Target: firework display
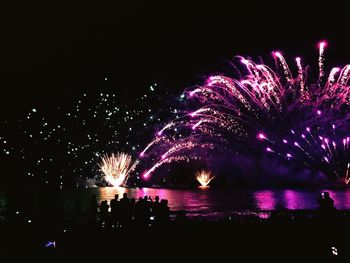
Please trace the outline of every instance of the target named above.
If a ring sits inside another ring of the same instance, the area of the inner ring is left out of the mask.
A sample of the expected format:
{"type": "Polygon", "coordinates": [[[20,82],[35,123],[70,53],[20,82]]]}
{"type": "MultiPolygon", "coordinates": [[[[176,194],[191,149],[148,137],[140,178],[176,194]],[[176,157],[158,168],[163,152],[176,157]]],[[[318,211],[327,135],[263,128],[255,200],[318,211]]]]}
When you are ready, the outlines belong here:
{"type": "Polygon", "coordinates": [[[239,74],[239,78],[233,78],[221,75],[210,76],[204,85],[192,87],[184,91],[182,96],[186,98],[188,109],[181,117],[172,120],[156,133],[155,138],[142,152],[140,156],[157,156],[158,160],[143,174],[147,179],[154,171],[165,163],[194,159],[205,159],[214,150],[225,154],[238,150],[243,147],[248,148],[255,152],[263,150],[269,155],[274,156],[283,162],[292,162],[300,166],[321,171],[331,179],[339,179],[348,184],[350,180],[349,175],[350,158],[349,153],[349,142],[350,138],[349,125],[350,88],[348,84],[350,76],[350,64],[343,67],[334,67],[326,74],[324,62],[324,57],[326,42],[322,41],[319,45],[318,73],[314,74],[304,66],[300,57],[296,58],[293,67],[288,64],[281,52],[273,52],[273,57],[276,63],[275,71],[263,63],[258,64],[249,59],[242,57],[236,57],[239,74]],[[313,78],[317,80],[313,82],[306,81],[313,78]]]}
{"type": "MultiPolygon", "coordinates": [[[[227,74],[209,76],[202,85],[193,86],[184,90],[176,100],[170,98],[167,92],[162,93],[156,84],[152,84],[143,95],[133,97],[134,104],[130,105],[129,95],[117,94],[110,92],[84,93],[77,97],[44,111],[39,107],[32,107],[24,118],[10,124],[6,121],[1,125],[9,130],[1,135],[2,148],[1,153],[5,158],[22,162],[23,173],[37,183],[58,185],[62,189],[64,184],[84,185],[87,179],[93,178],[93,185],[119,185],[124,184],[130,171],[135,170],[130,177],[135,185],[141,181],[151,181],[152,175],[163,167],[171,168],[172,163],[204,162],[205,166],[213,170],[210,164],[213,158],[231,160],[240,155],[251,156],[268,164],[278,162],[295,169],[307,169],[320,172],[330,179],[349,183],[350,151],[350,125],[349,121],[350,95],[350,64],[340,67],[328,68],[324,58],[327,44],[323,41],[318,46],[319,53],[316,70],[306,66],[301,58],[297,57],[294,63],[288,63],[281,51],[272,52],[272,57],[275,62],[275,67],[240,56],[236,56],[233,61],[232,76],[227,74]],[[136,157],[139,162],[136,170],[132,159],[136,157]],[[123,152],[113,156],[114,152],[123,152]]],[[[242,166],[238,160],[235,165],[242,166]]],[[[106,77],[105,82],[111,81],[106,77]]]]}
{"type": "Polygon", "coordinates": [[[130,172],[134,170],[138,162],[137,161],[133,162],[131,155],[123,153],[118,153],[116,154],[112,153],[111,156],[106,155],[102,156],[102,160],[99,166],[104,175],[104,179],[114,187],[118,187],[125,183],[130,172]]]}
{"type": "Polygon", "coordinates": [[[210,171],[201,170],[201,171],[196,172],[195,175],[196,180],[199,182],[202,187],[208,187],[209,183],[214,179],[214,176],[212,176],[210,171]]]}
{"type": "MultiPolygon", "coordinates": [[[[2,131],[0,138],[2,148],[1,152],[2,159],[12,160],[18,163],[19,173],[30,183],[63,189],[67,187],[85,187],[87,179],[89,185],[98,185],[103,186],[107,184],[105,174],[101,173],[100,166],[101,158],[119,151],[132,156],[135,161],[138,153],[144,145],[144,141],[151,138],[154,126],[164,121],[161,116],[163,100],[166,96],[161,96],[159,85],[155,83],[142,87],[142,93],[133,95],[131,104],[122,90],[106,89],[114,78],[106,77],[101,79],[100,83],[102,87],[94,92],[81,92],[68,96],[45,108],[39,105],[31,106],[25,116],[17,120],[2,122],[2,131]]],[[[137,180],[139,171],[135,170],[131,180],[137,180]]]]}

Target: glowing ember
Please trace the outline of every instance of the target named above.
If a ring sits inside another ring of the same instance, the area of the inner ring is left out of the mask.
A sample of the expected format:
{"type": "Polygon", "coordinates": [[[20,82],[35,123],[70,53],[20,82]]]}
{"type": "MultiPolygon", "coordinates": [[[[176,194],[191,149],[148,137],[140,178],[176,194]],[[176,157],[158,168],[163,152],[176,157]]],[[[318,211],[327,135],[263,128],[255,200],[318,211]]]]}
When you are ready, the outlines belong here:
{"type": "Polygon", "coordinates": [[[99,165],[104,175],[104,179],[109,183],[115,187],[121,186],[125,182],[131,171],[133,171],[138,163],[138,161],[133,162],[131,155],[124,153],[119,153],[119,152],[115,155],[113,152],[110,156],[106,155],[102,156],[102,160],[99,165]]]}

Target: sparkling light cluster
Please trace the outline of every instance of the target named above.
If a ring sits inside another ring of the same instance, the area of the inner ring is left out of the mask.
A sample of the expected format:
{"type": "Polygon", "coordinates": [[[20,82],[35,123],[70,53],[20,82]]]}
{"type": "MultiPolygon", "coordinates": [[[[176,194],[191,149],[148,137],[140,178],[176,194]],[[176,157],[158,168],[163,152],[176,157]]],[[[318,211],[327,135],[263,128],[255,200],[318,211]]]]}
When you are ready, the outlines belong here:
{"type": "Polygon", "coordinates": [[[202,171],[197,171],[195,175],[196,180],[199,182],[202,187],[208,187],[209,183],[214,179],[214,176],[212,176],[210,171],[200,170],[202,171]]]}
{"type": "MultiPolygon", "coordinates": [[[[66,96],[49,106],[39,105],[29,108],[28,112],[24,117],[17,120],[6,120],[1,123],[2,132],[0,136],[1,157],[16,161],[17,167],[21,169],[18,174],[25,174],[30,182],[61,188],[85,186],[86,180],[95,177],[99,183],[104,184],[103,179],[100,175],[99,163],[103,153],[110,153],[121,151],[136,157],[145,140],[150,139],[154,126],[162,121],[161,117],[164,96],[159,95],[164,93],[157,84],[143,87],[144,93],[137,95],[133,92],[126,91],[113,88],[114,92],[106,90],[106,85],[95,89],[100,91],[92,91],[66,96]]],[[[102,78],[100,84],[108,85],[112,78],[102,78]]],[[[138,171],[134,172],[137,181],[138,171]]],[[[176,109],[170,107],[171,111],[176,109]]],[[[17,173],[14,168],[13,173],[17,173]]]]}
{"type": "Polygon", "coordinates": [[[103,155],[101,162],[99,165],[104,175],[104,179],[110,184],[115,187],[118,187],[125,183],[129,175],[135,168],[138,163],[138,161],[133,162],[132,156],[125,153],[118,153],[116,154],[112,153],[109,157],[108,155],[103,155]]]}

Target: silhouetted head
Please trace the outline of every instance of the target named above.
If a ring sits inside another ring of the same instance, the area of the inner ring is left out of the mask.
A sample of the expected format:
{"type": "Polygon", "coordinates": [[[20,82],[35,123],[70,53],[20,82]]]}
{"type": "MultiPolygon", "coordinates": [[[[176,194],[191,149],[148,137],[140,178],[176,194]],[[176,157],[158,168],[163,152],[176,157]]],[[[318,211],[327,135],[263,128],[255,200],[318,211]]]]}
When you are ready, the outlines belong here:
{"type": "Polygon", "coordinates": [[[155,199],[158,203],[159,199],[159,196],[155,196],[155,199]]]}
{"type": "Polygon", "coordinates": [[[123,198],[127,198],[127,193],[123,193],[123,198]]]}
{"type": "Polygon", "coordinates": [[[324,197],[328,198],[330,196],[329,193],[330,192],[324,192],[324,197]]]}
{"type": "Polygon", "coordinates": [[[117,200],[118,200],[119,196],[118,194],[115,194],[114,198],[117,200]]]}

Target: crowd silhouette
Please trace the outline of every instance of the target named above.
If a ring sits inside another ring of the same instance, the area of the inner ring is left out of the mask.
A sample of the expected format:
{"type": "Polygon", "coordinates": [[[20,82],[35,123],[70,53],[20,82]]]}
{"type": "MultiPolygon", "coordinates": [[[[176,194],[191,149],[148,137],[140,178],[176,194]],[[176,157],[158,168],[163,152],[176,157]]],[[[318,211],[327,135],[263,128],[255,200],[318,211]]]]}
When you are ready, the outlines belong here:
{"type": "MultiPolygon", "coordinates": [[[[233,213],[229,217],[213,221],[185,216],[186,211],[169,211],[168,200],[147,196],[135,198],[128,197],[126,193],[122,196],[116,195],[110,200],[99,200],[95,194],[86,199],[87,203],[79,203],[65,212],[62,208],[59,201],[48,198],[41,209],[30,211],[27,199],[19,199],[28,205],[19,207],[18,203],[9,202],[7,212],[4,218],[0,223],[0,250],[6,251],[6,256],[10,258],[30,255],[41,258],[47,255],[54,257],[60,256],[60,263],[69,254],[75,255],[77,260],[84,262],[90,259],[91,255],[90,251],[113,251],[118,247],[118,255],[123,254],[134,257],[138,256],[143,260],[148,256],[154,259],[154,254],[150,253],[157,243],[157,250],[168,251],[169,247],[176,248],[179,256],[188,253],[196,253],[206,259],[207,254],[203,247],[203,240],[215,240],[210,245],[210,249],[216,256],[220,254],[224,259],[232,255],[232,251],[250,256],[252,248],[256,255],[271,256],[271,246],[275,255],[287,255],[292,252],[298,255],[328,255],[333,256],[335,252],[341,255],[346,255],[347,243],[343,241],[350,223],[350,212],[336,209],[334,202],[329,193],[325,192],[319,196],[314,196],[315,203],[320,204],[317,210],[293,210],[281,209],[274,211],[267,211],[267,217],[260,217],[255,214],[233,213]],[[142,240],[141,246],[137,245],[133,246],[136,240],[142,240]],[[234,237],[230,243],[224,236],[234,237]]],[[[96,253],[96,257],[92,262],[108,258],[109,253],[96,253]]]]}
{"type": "Polygon", "coordinates": [[[327,212],[330,212],[335,210],[334,204],[334,200],[330,197],[329,192],[325,191],[327,192],[322,192],[318,198],[317,201],[319,205],[319,210],[327,212]]]}
{"type": "Polygon", "coordinates": [[[135,198],[129,198],[125,192],[120,200],[118,194],[114,195],[114,199],[111,199],[109,205],[107,200],[102,200],[99,206],[95,195],[93,195],[89,205],[91,218],[92,221],[98,223],[103,226],[127,226],[133,223],[142,226],[148,226],[150,223],[155,224],[164,224],[170,222],[170,210],[168,204],[168,200],[164,199],[160,200],[159,196],[155,196],[154,200],[149,196],[139,197],[137,202],[135,198]]]}

